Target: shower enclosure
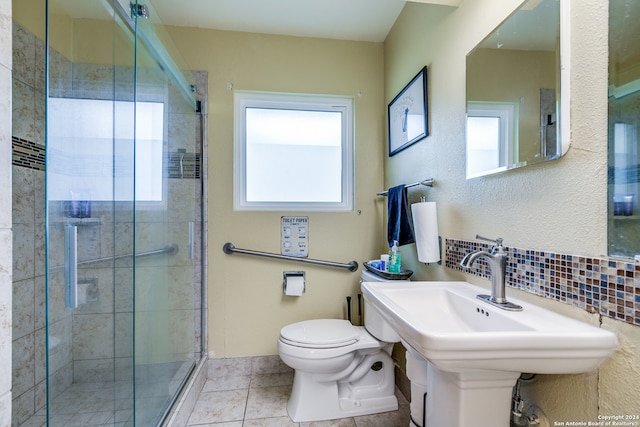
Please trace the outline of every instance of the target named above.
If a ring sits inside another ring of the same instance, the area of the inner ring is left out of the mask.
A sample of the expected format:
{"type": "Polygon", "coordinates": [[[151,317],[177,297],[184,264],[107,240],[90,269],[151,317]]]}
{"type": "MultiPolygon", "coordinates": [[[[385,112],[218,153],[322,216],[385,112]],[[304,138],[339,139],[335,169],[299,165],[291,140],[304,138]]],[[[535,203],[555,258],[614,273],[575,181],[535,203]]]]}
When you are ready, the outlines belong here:
{"type": "Polygon", "coordinates": [[[187,72],[151,4],[114,0],[47,0],[46,116],[45,228],[46,254],[46,421],[48,426],[81,425],[154,426],[163,424],[177,396],[202,354],[202,151],[204,120],[200,110],[206,93],[206,77],[199,73],[187,72]]]}

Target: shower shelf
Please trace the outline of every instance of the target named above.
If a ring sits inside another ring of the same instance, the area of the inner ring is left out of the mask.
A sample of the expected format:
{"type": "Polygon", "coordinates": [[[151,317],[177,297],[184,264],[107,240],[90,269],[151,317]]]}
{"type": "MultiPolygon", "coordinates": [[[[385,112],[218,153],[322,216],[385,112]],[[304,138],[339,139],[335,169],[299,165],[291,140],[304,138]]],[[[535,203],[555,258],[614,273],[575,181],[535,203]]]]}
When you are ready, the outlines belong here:
{"type": "Polygon", "coordinates": [[[640,215],[617,215],[613,216],[609,216],[609,218],[615,221],[622,220],[636,220],[640,219],[640,215]]]}
{"type": "Polygon", "coordinates": [[[100,217],[78,218],[61,217],[59,218],[55,218],[53,221],[54,224],[58,224],[76,226],[84,226],[101,225],[102,221],[100,217]]]}

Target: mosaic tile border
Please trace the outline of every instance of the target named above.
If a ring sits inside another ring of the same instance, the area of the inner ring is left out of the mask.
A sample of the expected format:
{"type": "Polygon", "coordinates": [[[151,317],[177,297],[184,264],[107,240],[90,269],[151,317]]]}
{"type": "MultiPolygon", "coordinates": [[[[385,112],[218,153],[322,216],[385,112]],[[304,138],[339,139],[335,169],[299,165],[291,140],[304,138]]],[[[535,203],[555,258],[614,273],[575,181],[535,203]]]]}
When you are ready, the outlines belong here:
{"type": "MultiPolygon", "coordinates": [[[[509,255],[505,280],[507,285],[533,294],[565,303],[627,323],[640,326],[640,264],[608,258],[589,257],[536,250],[506,247],[509,255]]],[[[446,239],[446,267],[490,279],[490,270],[485,261],[480,259],[474,268],[469,269],[460,267],[459,263],[466,254],[473,251],[490,249],[490,245],[478,242],[452,239],[446,239]]]]}
{"type": "Polygon", "coordinates": [[[165,154],[165,168],[167,171],[168,178],[182,178],[201,179],[201,164],[202,166],[201,155],[198,153],[192,153],[180,152],[178,152],[165,154]]]}
{"type": "MultiPolygon", "coordinates": [[[[46,151],[45,146],[26,140],[12,136],[12,165],[42,171],[46,171],[46,151]]],[[[202,164],[201,155],[198,153],[169,153],[165,155],[165,168],[168,178],[182,178],[201,179],[202,164]]]]}
{"type": "Polygon", "coordinates": [[[25,167],[31,169],[44,171],[46,158],[45,155],[45,146],[26,140],[12,136],[12,164],[15,166],[25,167]]]}

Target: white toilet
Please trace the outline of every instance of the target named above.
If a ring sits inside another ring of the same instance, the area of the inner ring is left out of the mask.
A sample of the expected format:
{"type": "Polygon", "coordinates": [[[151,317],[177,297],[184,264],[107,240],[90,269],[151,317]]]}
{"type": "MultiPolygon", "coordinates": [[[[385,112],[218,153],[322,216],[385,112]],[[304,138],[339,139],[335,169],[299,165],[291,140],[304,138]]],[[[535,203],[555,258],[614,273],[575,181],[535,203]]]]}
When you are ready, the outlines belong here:
{"type": "MultiPolygon", "coordinates": [[[[398,405],[394,391],[394,364],[390,356],[393,344],[380,341],[367,332],[364,327],[352,325],[349,321],[337,319],[316,319],[291,324],[282,328],[278,342],[278,351],[282,361],[295,370],[293,387],[287,408],[290,418],[295,422],[307,422],[342,418],[397,410],[398,405]]],[[[361,281],[384,281],[385,279],[363,270],[361,281]]]]}

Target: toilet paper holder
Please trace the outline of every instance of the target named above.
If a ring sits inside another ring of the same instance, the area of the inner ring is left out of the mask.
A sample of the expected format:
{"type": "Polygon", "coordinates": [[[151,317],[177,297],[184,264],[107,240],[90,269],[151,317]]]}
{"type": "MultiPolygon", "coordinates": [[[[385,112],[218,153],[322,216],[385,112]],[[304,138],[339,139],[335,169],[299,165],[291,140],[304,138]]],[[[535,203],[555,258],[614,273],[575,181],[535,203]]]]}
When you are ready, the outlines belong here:
{"type": "Polygon", "coordinates": [[[298,296],[306,291],[306,286],[305,271],[283,271],[283,294],[287,295],[298,296]],[[301,279],[302,283],[302,287],[300,290],[299,285],[301,279]],[[295,287],[291,288],[291,284],[295,283],[295,287]]]}

